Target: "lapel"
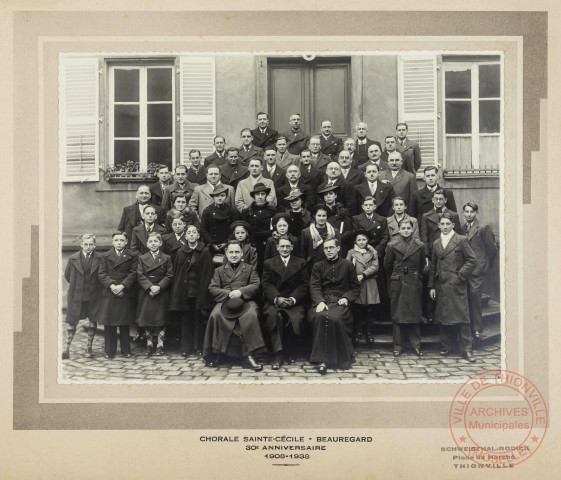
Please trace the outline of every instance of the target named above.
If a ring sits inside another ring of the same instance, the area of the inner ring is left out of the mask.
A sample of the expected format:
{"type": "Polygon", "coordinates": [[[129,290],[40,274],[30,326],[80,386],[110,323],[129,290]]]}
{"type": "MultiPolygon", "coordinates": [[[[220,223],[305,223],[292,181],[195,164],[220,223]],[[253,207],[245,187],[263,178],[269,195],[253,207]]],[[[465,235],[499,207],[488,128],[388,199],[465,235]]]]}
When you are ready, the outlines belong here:
{"type": "Polygon", "coordinates": [[[363,255],[358,252],[353,251],[351,254],[356,261],[357,262],[361,264],[362,264],[365,268],[372,257],[371,253],[367,251],[368,252],[364,255],[363,255]]]}
{"type": "MultiPolygon", "coordinates": [[[[387,196],[389,191],[389,185],[386,184],[380,181],[377,181],[378,184],[376,189],[375,196],[376,204],[377,206],[381,205],[387,196]]],[[[367,188],[369,192],[369,187],[367,183],[367,188]]]]}
{"type": "Polygon", "coordinates": [[[246,265],[242,262],[241,261],[236,271],[235,272],[230,263],[227,263],[224,268],[224,271],[229,280],[230,283],[237,279],[244,271],[245,273],[246,265]]]}
{"type": "Polygon", "coordinates": [[[467,235],[468,239],[470,240],[478,233],[479,227],[479,222],[477,218],[475,218],[473,222],[473,224],[470,230],[467,235]]]}
{"type": "Polygon", "coordinates": [[[398,223],[395,217],[395,215],[390,216],[392,217],[388,217],[387,221],[388,229],[390,233],[390,235],[395,235],[393,234],[398,233],[398,223]]]}
{"type": "Polygon", "coordinates": [[[396,242],[392,244],[397,251],[398,251],[405,257],[406,254],[408,250],[408,245],[403,241],[401,237],[399,237],[396,241],[396,242]]]}
{"type": "MultiPolygon", "coordinates": [[[[212,196],[211,198],[210,194],[213,190],[211,186],[207,183],[203,185],[202,184],[201,193],[210,201],[212,201],[212,196]]],[[[221,182],[219,182],[216,186],[221,185],[221,182]]]]}
{"type": "Polygon", "coordinates": [[[291,164],[290,155],[287,149],[284,154],[282,156],[278,156],[278,153],[277,156],[277,166],[283,168],[284,168],[291,164]]]}
{"type": "Polygon", "coordinates": [[[138,225],[141,220],[141,216],[140,211],[138,204],[138,203],[133,204],[127,213],[129,218],[130,223],[133,227],[138,225]]]}
{"type": "Polygon", "coordinates": [[[408,247],[404,253],[404,260],[415,253],[415,252],[421,248],[421,245],[413,238],[411,242],[408,246],[408,247]]]}
{"type": "MultiPolygon", "coordinates": [[[[391,179],[392,184],[395,185],[400,182],[403,178],[404,177],[403,173],[403,169],[400,169],[395,178],[391,179]]],[[[390,173],[390,177],[392,177],[391,171],[390,173]]]]}
{"type": "Polygon", "coordinates": [[[440,221],[440,215],[433,209],[429,215],[427,215],[427,221],[429,221],[437,226],[438,229],[439,219],[440,221]]]}
{"type": "Polygon", "coordinates": [[[75,266],[79,272],[83,275],[84,272],[83,269],[80,255],[82,255],[82,251],[80,250],[72,259],[72,261],[75,266]]]}
{"type": "MultiPolygon", "coordinates": [[[[274,272],[279,276],[279,281],[277,282],[277,286],[281,285],[285,279],[286,273],[288,271],[288,267],[285,269],[284,264],[280,257],[280,255],[276,255],[271,262],[271,267],[274,272]]],[[[292,255],[289,262],[289,267],[292,259],[292,255]]]]}
{"type": "MultiPolygon", "coordinates": [[[[193,267],[194,263],[195,252],[198,251],[202,250],[202,244],[199,242],[198,242],[195,248],[190,251],[193,253],[190,257],[190,260],[188,265],[187,266],[186,271],[188,271],[193,267]]],[[[190,248],[188,244],[189,243],[184,244],[186,245],[188,249],[190,248]]]]}
{"type": "Polygon", "coordinates": [[[302,131],[303,130],[299,130],[295,135],[291,129],[289,132],[290,133],[289,140],[289,145],[305,138],[305,136],[302,131]]]}
{"type": "MultiPolygon", "coordinates": [[[[146,246],[147,238],[147,233],[146,229],[145,224],[141,224],[142,228],[137,229],[136,232],[138,238],[142,244],[142,245],[146,246]]],[[[152,232],[156,232],[155,225],[153,223],[152,232]]]]}
{"type": "Polygon", "coordinates": [[[458,243],[459,243],[458,236],[455,232],[451,238],[447,246],[443,250],[441,254],[441,256],[445,256],[447,255],[454,250],[458,243]]]}
{"type": "Polygon", "coordinates": [[[109,258],[114,259],[114,268],[115,268],[119,265],[131,259],[132,257],[129,251],[125,248],[122,252],[121,256],[119,257],[116,252],[114,248],[112,250],[109,258]]]}
{"type": "Polygon", "coordinates": [[[147,262],[145,262],[147,266],[147,268],[146,272],[148,272],[160,267],[164,263],[163,260],[163,255],[161,251],[159,251],[157,256],[154,259],[151,252],[147,252],[146,256],[148,257],[147,262]]]}

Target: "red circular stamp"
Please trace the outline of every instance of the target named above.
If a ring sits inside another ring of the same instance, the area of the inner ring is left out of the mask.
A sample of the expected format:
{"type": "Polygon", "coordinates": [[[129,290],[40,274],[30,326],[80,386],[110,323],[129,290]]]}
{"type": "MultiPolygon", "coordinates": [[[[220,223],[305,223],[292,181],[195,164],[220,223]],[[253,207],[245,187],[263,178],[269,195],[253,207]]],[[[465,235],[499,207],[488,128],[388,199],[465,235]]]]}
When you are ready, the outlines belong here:
{"type": "Polygon", "coordinates": [[[523,462],[533,455],[543,442],[547,428],[548,417],[546,404],[542,395],[535,385],[523,376],[515,372],[504,370],[488,370],[473,376],[460,387],[451,404],[449,416],[449,424],[452,436],[456,444],[466,457],[480,465],[495,468],[512,467],[523,462]]]}

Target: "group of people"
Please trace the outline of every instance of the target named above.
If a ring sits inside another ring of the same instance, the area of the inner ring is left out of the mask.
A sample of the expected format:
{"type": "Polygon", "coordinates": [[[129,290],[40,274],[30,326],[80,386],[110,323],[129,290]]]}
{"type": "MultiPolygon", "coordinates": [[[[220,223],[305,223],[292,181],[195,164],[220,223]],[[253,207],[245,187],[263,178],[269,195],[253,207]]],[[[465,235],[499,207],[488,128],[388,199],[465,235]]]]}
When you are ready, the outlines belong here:
{"type": "Polygon", "coordinates": [[[272,369],[278,369],[286,362],[293,362],[295,348],[305,346],[311,351],[310,360],[323,375],[328,367],[349,368],[354,361],[356,344],[374,345],[373,320],[393,321],[394,356],[400,356],[408,343],[416,356],[423,356],[419,327],[423,318],[440,323],[441,355],[449,355],[457,348],[469,362],[475,362],[471,344],[482,332],[481,296],[483,279],[498,253],[491,227],[479,223],[477,203],[469,202],[462,207],[465,222],[461,224],[452,191],[439,187],[437,166],[423,169],[424,187],[417,189],[416,172],[422,163],[419,145],[407,139],[407,124],[396,125],[396,134],[385,137],[385,148],[367,137],[368,127],[362,122],[356,125],[357,139],[333,137],[331,122],[322,121],[321,134],[311,136],[302,131],[300,114],[290,115],[290,130],[281,134],[270,128],[267,113],[258,113],[256,130],[245,128],[240,132],[242,146],[227,148],[223,136],[214,137],[215,152],[204,160],[199,150],[189,152],[191,166],[177,165],[172,176],[166,165],[157,170],[158,182],[138,187],[135,204],[125,207],[117,230],[112,236],[112,249],[102,254],[95,252],[95,235],[84,234],[80,251],[70,257],[65,274],[68,283],[67,334],[62,356],[69,359],[71,342],[79,319],[89,318],[87,355],[91,355],[96,324],[104,325],[106,358],[116,356],[118,335],[122,354],[130,357],[130,326],[136,326],[139,334],[132,340],[146,341],[146,355],[164,355],[166,328],[181,327],[181,355],[202,355],[208,367],[217,367],[224,356],[241,358],[243,366],[259,372],[263,366],[257,361],[268,349],[272,354],[272,369]]]}

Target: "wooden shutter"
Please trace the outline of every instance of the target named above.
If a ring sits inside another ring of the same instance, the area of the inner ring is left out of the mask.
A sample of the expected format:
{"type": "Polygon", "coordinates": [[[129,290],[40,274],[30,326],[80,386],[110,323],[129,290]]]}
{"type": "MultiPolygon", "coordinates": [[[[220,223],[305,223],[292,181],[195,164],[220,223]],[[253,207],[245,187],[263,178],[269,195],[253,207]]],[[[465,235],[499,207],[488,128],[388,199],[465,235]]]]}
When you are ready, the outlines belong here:
{"type": "Polygon", "coordinates": [[[199,149],[203,157],[210,155],[213,151],[213,140],[216,130],[215,69],[215,57],[186,57],[180,57],[180,111],[181,133],[181,164],[191,165],[188,154],[191,149],[199,149]]]}
{"type": "Polygon", "coordinates": [[[407,123],[409,128],[408,138],[419,143],[421,149],[422,165],[420,170],[429,165],[437,165],[438,161],[437,149],[438,145],[437,136],[437,81],[436,54],[423,54],[421,55],[402,55],[398,57],[399,111],[399,121],[407,123]]]}
{"type": "Polygon", "coordinates": [[[72,182],[99,181],[99,62],[97,58],[61,58],[59,70],[59,148],[61,173],[63,181],[72,182]]]}

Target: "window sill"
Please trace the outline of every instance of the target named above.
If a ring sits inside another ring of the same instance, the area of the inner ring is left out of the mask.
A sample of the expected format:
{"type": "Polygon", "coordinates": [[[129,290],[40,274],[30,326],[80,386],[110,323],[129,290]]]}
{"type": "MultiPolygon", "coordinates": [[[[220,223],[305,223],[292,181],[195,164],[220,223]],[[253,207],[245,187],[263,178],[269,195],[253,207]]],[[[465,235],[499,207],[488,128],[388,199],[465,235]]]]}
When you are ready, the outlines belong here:
{"type": "Polygon", "coordinates": [[[149,174],[145,172],[113,172],[105,174],[104,179],[109,183],[142,183],[153,182],[157,181],[157,177],[149,174]]]}
{"type": "Polygon", "coordinates": [[[443,171],[443,177],[446,179],[469,178],[498,178],[500,174],[499,169],[445,169],[443,171]]]}

